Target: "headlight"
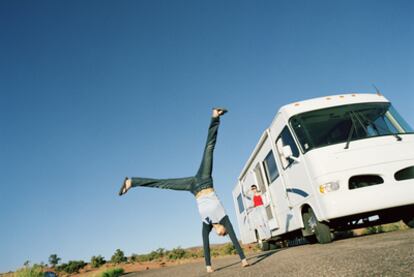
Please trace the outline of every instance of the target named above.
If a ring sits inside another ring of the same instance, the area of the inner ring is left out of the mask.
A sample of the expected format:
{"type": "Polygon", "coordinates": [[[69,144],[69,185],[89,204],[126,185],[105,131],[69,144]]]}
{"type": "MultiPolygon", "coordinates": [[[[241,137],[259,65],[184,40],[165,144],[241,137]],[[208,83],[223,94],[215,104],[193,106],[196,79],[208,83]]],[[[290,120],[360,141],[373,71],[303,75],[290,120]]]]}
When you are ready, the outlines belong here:
{"type": "Polygon", "coordinates": [[[330,182],[323,184],[319,186],[319,191],[323,194],[329,192],[335,191],[339,189],[340,188],[339,181],[333,181],[335,182],[330,182]]]}

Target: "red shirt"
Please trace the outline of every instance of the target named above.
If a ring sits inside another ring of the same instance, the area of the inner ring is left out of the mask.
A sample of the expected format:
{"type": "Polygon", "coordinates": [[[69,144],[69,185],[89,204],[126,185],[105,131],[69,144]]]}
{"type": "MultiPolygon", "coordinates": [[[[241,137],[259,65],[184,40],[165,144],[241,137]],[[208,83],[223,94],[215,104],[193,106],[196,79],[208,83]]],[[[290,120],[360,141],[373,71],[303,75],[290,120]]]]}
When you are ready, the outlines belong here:
{"type": "Polygon", "coordinates": [[[263,201],[261,196],[259,195],[254,195],[253,199],[254,207],[261,206],[263,205],[263,201]]]}

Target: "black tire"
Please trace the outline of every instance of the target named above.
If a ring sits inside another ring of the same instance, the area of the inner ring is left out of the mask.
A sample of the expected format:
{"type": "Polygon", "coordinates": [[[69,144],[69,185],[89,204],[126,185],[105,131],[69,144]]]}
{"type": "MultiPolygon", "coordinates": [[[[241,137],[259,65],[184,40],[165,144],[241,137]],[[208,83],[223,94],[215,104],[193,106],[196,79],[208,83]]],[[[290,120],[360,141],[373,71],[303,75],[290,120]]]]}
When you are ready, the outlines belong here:
{"type": "Polygon", "coordinates": [[[263,242],[259,242],[260,249],[263,251],[269,251],[270,249],[270,243],[266,241],[261,241],[263,242]]]}
{"type": "Polygon", "coordinates": [[[414,217],[408,218],[409,217],[405,218],[404,217],[403,221],[408,227],[413,228],[414,228],[414,217]]]}
{"type": "Polygon", "coordinates": [[[315,235],[310,235],[312,236],[306,236],[305,238],[309,243],[310,244],[314,244],[318,243],[318,241],[315,235]]]}
{"type": "Polygon", "coordinates": [[[274,242],[269,242],[269,250],[275,250],[281,247],[277,244],[277,242],[272,241],[274,242]]]}
{"type": "Polygon", "coordinates": [[[305,229],[310,230],[311,234],[313,235],[309,236],[304,237],[311,243],[315,243],[316,241],[322,244],[329,243],[332,241],[332,235],[330,229],[330,227],[326,224],[319,221],[317,219],[312,209],[309,209],[309,211],[303,214],[303,218],[305,229]]]}
{"type": "Polygon", "coordinates": [[[309,220],[311,216],[312,215],[308,212],[307,212],[303,214],[303,221],[305,228],[307,232],[307,233],[311,233],[311,235],[307,235],[303,237],[311,244],[314,244],[318,242],[315,235],[312,231],[308,223],[309,220]]]}

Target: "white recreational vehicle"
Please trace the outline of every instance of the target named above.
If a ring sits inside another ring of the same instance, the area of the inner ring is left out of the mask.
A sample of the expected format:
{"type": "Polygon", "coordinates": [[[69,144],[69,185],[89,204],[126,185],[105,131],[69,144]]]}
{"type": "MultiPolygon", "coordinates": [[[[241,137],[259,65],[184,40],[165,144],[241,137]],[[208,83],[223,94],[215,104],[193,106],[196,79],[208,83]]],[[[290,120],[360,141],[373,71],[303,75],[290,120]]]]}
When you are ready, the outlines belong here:
{"type": "Polygon", "coordinates": [[[346,94],[312,99],[283,106],[277,113],[270,126],[264,131],[241,173],[233,192],[234,201],[242,242],[251,243],[261,240],[255,227],[251,211],[251,202],[246,193],[254,183],[260,189],[264,197],[268,224],[272,237],[263,244],[265,248],[279,240],[300,235],[311,241],[327,243],[333,239],[333,231],[346,230],[402,220],[410,227],[414,227],[414,130],[404,121],[385,97],[378,94],[346,94]]]}

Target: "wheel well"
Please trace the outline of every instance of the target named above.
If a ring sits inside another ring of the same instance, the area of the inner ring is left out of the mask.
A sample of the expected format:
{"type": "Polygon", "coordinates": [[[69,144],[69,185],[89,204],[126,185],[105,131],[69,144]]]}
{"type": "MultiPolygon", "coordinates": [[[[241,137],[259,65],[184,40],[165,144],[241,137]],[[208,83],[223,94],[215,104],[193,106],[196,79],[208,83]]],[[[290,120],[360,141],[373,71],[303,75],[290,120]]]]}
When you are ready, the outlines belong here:
{"type": "Polygon", "coordinates": [[[301,207],[301,212],[302,216],[305,212],[307,212],[311,209],[313,209],[309,206],[311,205],[305,204],[301,207]]]}
{"type": "Polygon", "coordinates": [[[308,211],[312,209],[310,205],[306,204],[304,204],[301,208],[301,221],[303,225],[303,217],[304,213],[310,212],[308,211]]]}
{"type": "Polygon", "coordinates": [[[318,212],[318,211],[314,209],[308,204],[303,204],[305,205],[302,205],[301,209],[302,223],[303,221],[303,214],[309,212],[311,210],[312,210],[317,220],[326,222],[325,220],[320,220],[320,216],[321,216],[318,212]]]}
{"type": "Polygon", "coordinates": [[[310,229],[306,227],[305,223],[304,222],[304,214],[308,213],[308,212],[313,209],[308,204],[304,204],[301,208],[301,232],[303,237],[308,237],[312,235],[312,233],[310,229]]]}
{"type": "Polygon", "coordinates": [[[303,204],[301,208],[301,214],[302,218],[301,219],[303,225],[303,214],[309,212],[311,210],[312,210],[315,216],[317,221],[323,222],[328,225],[330,226],[332,224],[328,221],[319,219],[321,218],[321,215],[314,209],[308,204],[303,204]]]}

